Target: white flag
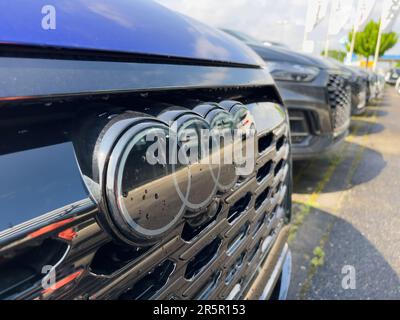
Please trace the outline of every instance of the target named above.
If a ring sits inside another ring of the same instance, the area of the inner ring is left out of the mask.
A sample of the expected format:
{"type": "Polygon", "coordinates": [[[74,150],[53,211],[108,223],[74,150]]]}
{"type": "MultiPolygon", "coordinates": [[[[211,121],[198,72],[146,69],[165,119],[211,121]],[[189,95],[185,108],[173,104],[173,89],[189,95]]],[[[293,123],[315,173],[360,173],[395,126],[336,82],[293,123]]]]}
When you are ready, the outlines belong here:
{"type": "Polygon", "coordinates": [[[400,11],[400,0],[385,0],[383,6],[383,8],[381,20],[381,31],[383,32],[386,30],[391,29],[400,11]]]}
{"type": "Polygon", "coordinates": [[[363,27],[366,23],[371,14],[376,2],[375,0],[359,0],[357,10],[355,24],[355,29],[358,30],[363,27]]]}
{"type": "Polygon", "coordinates": [[[314,51],[315,44],[314,41],[310,40],[308,40],[303,42],[303,52],[306,53],[312,54],[314,51]]]}
{"type": "Polygon", "coordinates": [[[339,34],[342,29],[347,23],[351,17],[353,6],[353,0],[332,0],[331,9],[330,20],[329,31],[329,35],[335,35],[339,34]]]}
{"type": "Polygon", "coordinates": [[[306,23],[305,32],[309,33],[310,32],[315,29],[316,26],[323,20],[327,13],[328,5],[328,0],[309,0],[308,3],[308,8],[306,18],[306,23]]]}

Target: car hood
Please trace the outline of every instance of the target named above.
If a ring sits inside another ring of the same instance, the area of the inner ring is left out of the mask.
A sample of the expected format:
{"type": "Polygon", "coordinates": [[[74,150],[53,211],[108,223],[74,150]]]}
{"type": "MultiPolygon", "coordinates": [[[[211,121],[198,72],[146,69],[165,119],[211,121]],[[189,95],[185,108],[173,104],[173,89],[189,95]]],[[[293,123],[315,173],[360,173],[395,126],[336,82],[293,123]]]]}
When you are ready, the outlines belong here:
{"type": "Polygon", "coordinates": [[[304,54],[292,51],[288,49],[274,46],[262,46],[250,45],[250,47],[262,57],[266,61],[275,61],[286,62],[317,67],[321,69],[339,69],[335,65],[330,62],[318,57],[312,55],[304,54]]]}
{"type": "Polygon", "coordinates": [[[263,63],[255,53],[237,40],[232,39],[221,31],[214,29],[148,0],[137,0],[133,1],[123,0],[54,0],[50,2],[46,0],[37,0],[33,1],[19,0],[8,1],[0,0],[0,18],[1,24],[0,45],[23,45],[88,50],[95,50],[152,55],[252,65],[259,65],[263,63]],[[47,19],[49,12],[55,8],[55,23],[48,29],[49,24],[47,19]],[[49,9],[48,3],[53,7],[49,9]]]}

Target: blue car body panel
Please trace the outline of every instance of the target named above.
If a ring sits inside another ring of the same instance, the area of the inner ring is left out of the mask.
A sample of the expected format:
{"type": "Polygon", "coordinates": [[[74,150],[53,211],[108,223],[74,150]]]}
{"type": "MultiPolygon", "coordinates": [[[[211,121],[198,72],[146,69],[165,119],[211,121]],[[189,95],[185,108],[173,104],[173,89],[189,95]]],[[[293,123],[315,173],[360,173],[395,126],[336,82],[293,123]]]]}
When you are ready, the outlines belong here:
{"type": "Polygon", "coordinates": [[[253,65],[258,65],[263,63],[255,53],[237,40],[220,31],[216,30],[178,13],[172,11],[152,1],[146,0],[76,0],[72,1],[62,0],[54,0],[50,2],[46,0],[0,0],[0,19],[1,23],[0,44],[43,46],[50,47],[90,50],[100,50],[118,52],[178,57],[253,65]],[[42,21],[48,21],[49,13],[45,6],[51,4],[55,10],[54,28],[47,29],[42,26],[42,21]]]}

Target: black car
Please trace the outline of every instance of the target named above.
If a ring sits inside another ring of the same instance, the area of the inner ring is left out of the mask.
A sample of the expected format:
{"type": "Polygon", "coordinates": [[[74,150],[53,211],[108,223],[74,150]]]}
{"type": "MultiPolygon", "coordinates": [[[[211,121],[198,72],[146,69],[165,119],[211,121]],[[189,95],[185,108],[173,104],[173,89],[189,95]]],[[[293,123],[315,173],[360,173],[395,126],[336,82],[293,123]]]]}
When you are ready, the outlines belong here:
{"type": "Polygon", "coordinates": [[[365,69],[357,67],[352,67],[353,70],[360,74],[366,83],[367,85],[367,94],[366,98],[368,103],[376,98],[376,91],[375,87],[376,83],[376,79],[372,72],[369,71],[365,69]]]}
{"type": "MultiPolygon", "coordinates": [[[[289,284],[291,264],[290,251],[286,243],[291,215],[291,155],[287,111],[270,74],[262,67],[263,61],[246,46],[221,32],[178,14],[150,1],[112,1],[112,17],[94,9],[89,2],[60,0],[56,3],[69,9],[62,13],[62,26],[43,30],[28,6],[10,1],[8,13],[2,12],[0,92],[0,182],[0,299],[280,299],[285,298],[289,284]],[[211,157],[231,154],[232,145],[239,160],[210,161],[211,157]]],[[[95,2],[102,8],[110,5],[109,1],[99,0],[95,2]]]]}
{"type": "Polygon", "coordinates": [[[396,83],[400,77],[400,68],[391,68],[387,73],[385,77],[386,83],[390,84],[391,85],[396,85],[396,83]]]}
{"type": "Polygon", "coordinates": [[[383,76],[371,70],[367,70],[369,77],[368,77],[370,96],[370,100],[374,100],[382,98],[384,89],[385,81],[383,76]]]}
{"type": "Polygon", "coordinates": [[[368,73],[364,72],[360,69],[356,68],[346,67],[351,73],[349,81],[351,86],[352,94],[352,114],[357,115],[362,114],[366,109],[367,103],[376,98],[375,93],[375,86],[372,78],[368,73]]]}
{"type": "Polygon", "coordinates": [[[349,81],[346,77],[348,73],[344,72],[342,68],[331,62],[321,58],[299,53],[275,46],[266,46],[249,37],[244,37],[242,33],[230,30],[223,30],[240,39],[250,46],[266,62],[267,66],[277,85],[289,112],[294,159],[304,159],[318,156],[330,150],[343,140],[347,136],[350,123],[351,107],[351,89],[349,81]]]}

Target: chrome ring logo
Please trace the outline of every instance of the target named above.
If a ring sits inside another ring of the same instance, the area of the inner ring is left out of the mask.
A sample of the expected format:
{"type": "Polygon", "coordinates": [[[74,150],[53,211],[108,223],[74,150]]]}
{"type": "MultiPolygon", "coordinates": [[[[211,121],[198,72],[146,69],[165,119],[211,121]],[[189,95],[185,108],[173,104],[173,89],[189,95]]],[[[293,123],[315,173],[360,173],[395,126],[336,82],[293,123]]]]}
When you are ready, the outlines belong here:
{"type": "Polygon", "coordinates": [[[144,246],[156,242],[175,228],[184,217],[189,221],[196,223],[203,220],[202,215],[212,216],[217,209],[218,195],[226,193],[234,187],[240,177],[246,177],[254,173],[255,161],[255,126],[250,112],[242,104],[231,102],[231,108],[224,108],[216,104],[201,105],[194,111],[183,109],[165,111],[157,118],[145,117],[141,114],[122,115],[114,117],[101,134],[96,150],[101,192],[104,196],[100,200],[107,218],[107,222],[119,237],[134,245],[144,246]]]}

